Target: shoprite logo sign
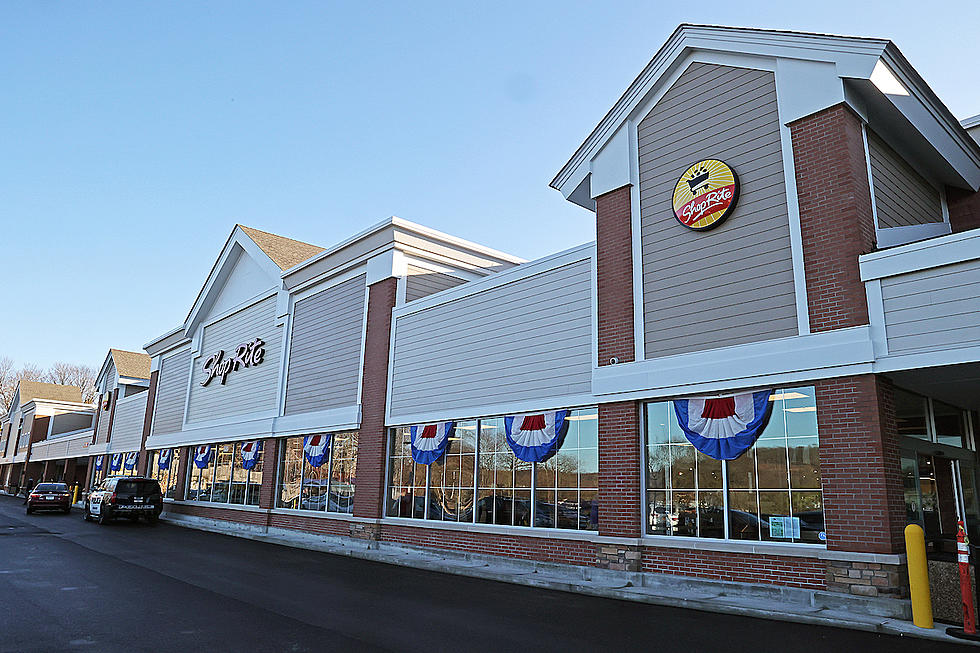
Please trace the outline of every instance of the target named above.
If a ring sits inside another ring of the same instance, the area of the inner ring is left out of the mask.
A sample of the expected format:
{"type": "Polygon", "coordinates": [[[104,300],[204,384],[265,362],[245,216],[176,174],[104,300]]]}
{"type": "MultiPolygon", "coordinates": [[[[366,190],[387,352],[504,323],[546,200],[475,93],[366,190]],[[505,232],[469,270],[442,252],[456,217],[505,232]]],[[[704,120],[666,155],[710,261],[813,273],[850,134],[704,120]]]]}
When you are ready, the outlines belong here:
{"type": "Polygon", "coordinates": [[[683,225],[694,230],[707,230],[720,225],[735,207],[739,193],[739,182],[734,170],[722,161],[714,159],[707,159],[695,163],[683,173],[675,186],[672,204],[675,217],[683,225]]]}
{"type": "Polygon", "coordinates": [[[220,376],[220,384],[225,384],[227,377],[232,371],[236,371],[242,366],[246,368],[263,363],[265,353],[264,342],[257,337],[255,340],[237,345],[234,357],[224,359],[224,350],[219,350],[206,359],[203,368],[206,378],[201,382],[201,386],[208,386],[211,381],[220,376]]]}

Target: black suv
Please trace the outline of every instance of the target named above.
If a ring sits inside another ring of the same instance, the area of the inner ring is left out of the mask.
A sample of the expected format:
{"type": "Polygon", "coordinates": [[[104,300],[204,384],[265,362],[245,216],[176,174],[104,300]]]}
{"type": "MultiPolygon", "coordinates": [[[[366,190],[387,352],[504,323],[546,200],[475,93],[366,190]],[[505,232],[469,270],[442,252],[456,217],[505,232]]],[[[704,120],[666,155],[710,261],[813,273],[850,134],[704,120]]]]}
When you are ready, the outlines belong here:
{"type": "Polygon", "coordinates": [[[127,517],[134,521],[142,517],[152,524],[156,522],[163,509],[163,499],[159,482],[153,479],[129,476],[108,477],[93,489],[86,500],[84,518],[88,520],[95,518],[99,524],[104,524],[115,517],[127,517]]]}

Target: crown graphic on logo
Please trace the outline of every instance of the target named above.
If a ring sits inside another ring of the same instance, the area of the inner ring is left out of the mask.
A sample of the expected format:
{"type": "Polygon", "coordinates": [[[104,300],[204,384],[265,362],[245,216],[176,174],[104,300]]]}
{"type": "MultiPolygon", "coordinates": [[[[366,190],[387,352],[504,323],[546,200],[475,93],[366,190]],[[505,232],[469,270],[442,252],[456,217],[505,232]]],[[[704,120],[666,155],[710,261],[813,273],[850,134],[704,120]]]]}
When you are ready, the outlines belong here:
{"type": "Polygon", "coordinates": [[[693,195],[697,195],[708,190],[708,180],[711,173],[704,166],[700,166],[691,172],[691,177],[687,181],[687,182],[693,195]]]}

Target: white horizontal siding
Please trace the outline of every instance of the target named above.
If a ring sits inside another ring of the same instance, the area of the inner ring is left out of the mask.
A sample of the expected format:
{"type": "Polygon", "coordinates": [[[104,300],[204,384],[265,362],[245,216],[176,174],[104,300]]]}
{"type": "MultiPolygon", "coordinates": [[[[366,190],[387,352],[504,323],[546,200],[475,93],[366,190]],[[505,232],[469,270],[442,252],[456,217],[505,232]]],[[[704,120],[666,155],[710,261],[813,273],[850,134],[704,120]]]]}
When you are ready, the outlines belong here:
{"type": "Polygon", "coordinates": [[[139,450],[142,439],[143,426],[148,393],[144,392],[127,399],[119,401],[116,406],[108,452],[117,452],[139,450]]]}
{"type": "Polygon", "coordinates": [[[187,423],[207,421],[219,418],[276,410],[281,350],[282,327],[275,325],[275,296],[271,296],[203,328],[201,352],[193,362],[190,394],[187,411],[187,423]],[[264,342],[265,355],[261,364],[231,372],[223,385],[218,377],[205,387],[200,384],[204,379],[203,365],[207,358],[219,350],[224,350],[224,359],[233,358],[237,345],[259,338],[264,342]]]}
{"type": "Polygon", "coordinates": [[[591,261],[580,260],[397,318],[394,325],[394,343],[391,378],[391,418],[397,421],[398,415],[439,412],[450,418],[469,407],[591,393],[591,261]]]}
{"type": "Polygon", "coordinates": [[[878,136],[869,130],[868,135],[868,149],[872,173],[872,181],[879,228],[902,227],[943,221],[943,217],[939,192],[878,136]]]}
{"type": "Polygon", "coordinates": [[[919,353],[959,347],[980,345],[980,261],[975,260],[881,279],[881,285],[887,342],[889,354],[919,353]]]}
{"type": "Polygon", "coordinates": [[[445,273],[435,272],[415,266],[409,265],[407,269],[405,302],[410,302],[449,288],[465,283],[465,280],[445,273]]]}

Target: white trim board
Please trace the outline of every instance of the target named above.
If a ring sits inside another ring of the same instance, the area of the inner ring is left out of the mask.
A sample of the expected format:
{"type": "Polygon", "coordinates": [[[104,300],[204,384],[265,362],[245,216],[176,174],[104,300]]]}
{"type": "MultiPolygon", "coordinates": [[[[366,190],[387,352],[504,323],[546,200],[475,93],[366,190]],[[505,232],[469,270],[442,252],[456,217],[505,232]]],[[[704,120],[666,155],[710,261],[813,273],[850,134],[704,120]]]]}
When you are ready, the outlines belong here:
{"type": "Polygon", "coordinates": [[[602,402],[617,400],[613,396],[646,397],[675,396],[697,392],[718,391],[776,383],[788,383],[849,374],[870,372],[875,357],[870,326],[860,326],[831,331],[727,347],[592,369],[592,391],[602,402]],[[794,370],[786,370],[790,361],[794,370]]]}
{"type": "Polygon", "coordinates": [[[963,232],[945,235],[859,256],[860,273],[862,281],[877,279],[974,260],[980,259],[980,230],[972,230],[963,232]]]}

